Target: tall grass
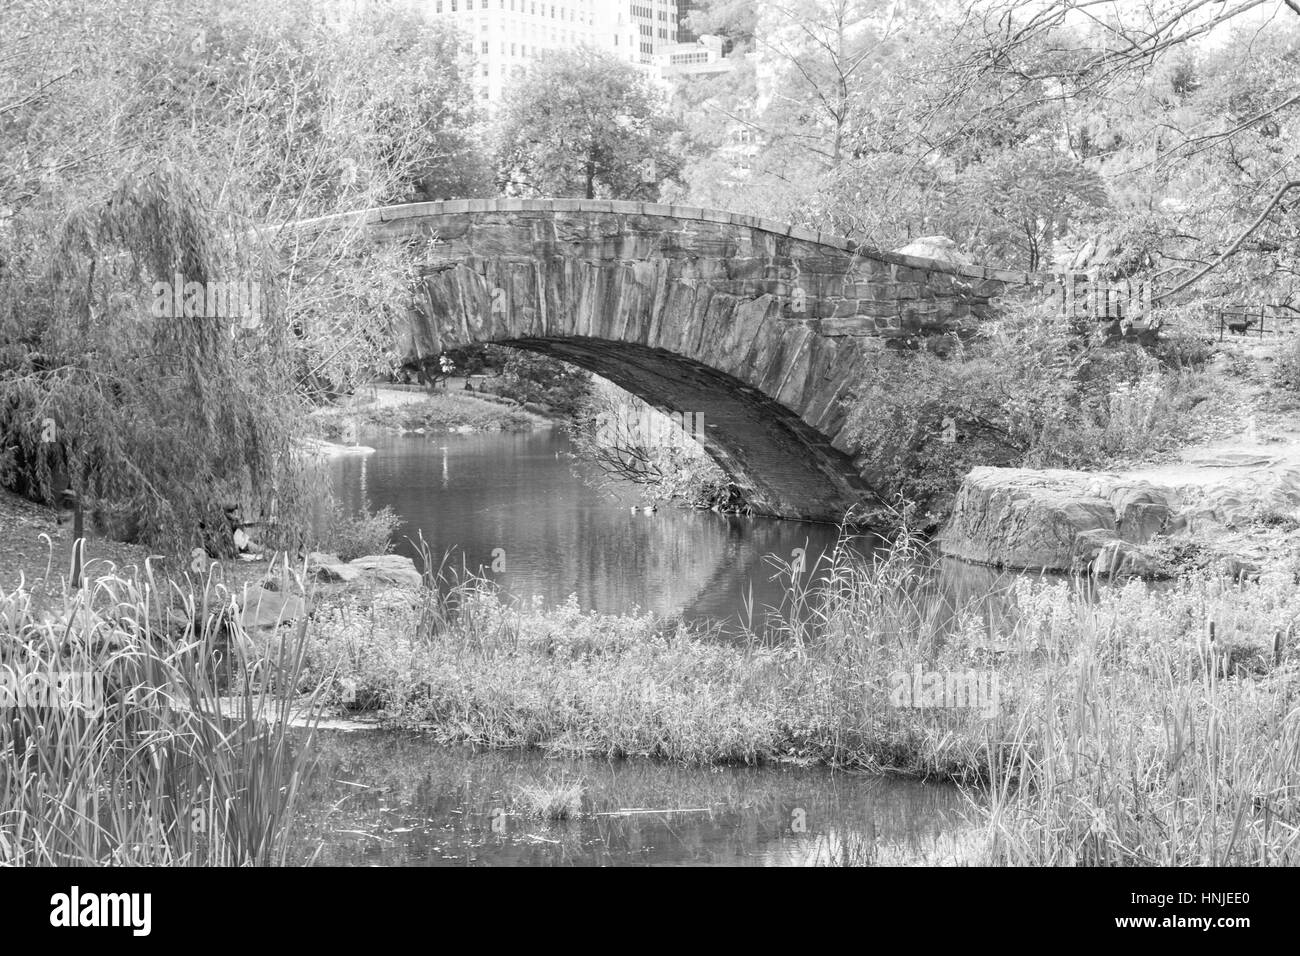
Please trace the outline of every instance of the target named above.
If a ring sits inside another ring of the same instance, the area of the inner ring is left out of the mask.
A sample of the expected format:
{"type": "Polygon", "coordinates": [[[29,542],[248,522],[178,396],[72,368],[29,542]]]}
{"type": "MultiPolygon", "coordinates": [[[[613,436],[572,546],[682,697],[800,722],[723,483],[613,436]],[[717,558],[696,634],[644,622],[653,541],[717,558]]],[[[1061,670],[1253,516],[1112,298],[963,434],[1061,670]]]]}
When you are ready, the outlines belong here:
{"type": "Polygon", "coordinates": [[[939,715],[892,705],[890,677],[920,664],[958,667],[978,662],[980,650],[948,649],[941,636],[972,629],[978,622],[974,610],[955,609],[926,587],[916,542],[905,539],[866,565],[845,544],[812,576],[815,583],[792,584],[787,607],[772,609],[762,631],[737,640],[703,628],[669,624],[650,615],[616,616],[585,613],[572,601],[558,607],[502,600],[487,583],[471,576],[436,582],[424,594],[381,606],[355,598],[319,609],[307,659],[310,679],[329,683],[332,702],[367,701],[390,726],[423,729],[445,741],[617,756],[645,755],[693,763],[758,763],[799,757],[844,766],[963,778],[984,762],[981,718],[958,709],[939,715]]]}
{"type": "Polygon", "coordinates": [[[317,701],[312,694],[302,699],[304,630],[256,653],[231,612],[229,595],[221,588],[194,589],[156,582],[151,574],[122,576],[109,569],[79,591],[66,591],[49,606],[41,607],[26,586],[0,596],[0,681],[11,693],[0,708],[0,863],[19,865],[266,865],[287,863],[300,785],[310,769],[317,701]],[[32,686],[34,674],[89,674],[102,686],[103,694],[18,699],[17,688],[32,686]],[[303,732],[290,729],[294,716],[307,725],[303,732]]]}
{"type": "MultiPolygon", "coordinates": [[[[742,639],[645,616],[613,616],[501,599],[486,582],[425,559],[427,587],[337,598],[292,632],[245,634],[222,588],[182,586],[108,572],[43,608],[30,588],[0,595],[0,679],[11,689],[32,673],[91,673],[104,682],[103,709],[47,701],[6,708],[0,726],[0,863],[282,864],[292,859],[300,788],[312,764],[312,728],[322,706],[375,709],[388,726],[423,729],[438,740],[611,756],[645,755],[687,763],[799,761],[954,780],[968,785],[984,835],[948,857],[1013,865],[1300,864],[1300,666],[1294,649],[1300,594],[1286,583],[1243,584],[1204,574],[1155,592],[1138,582],[1085,593],[1069,582],[1018,581],[1003,597],[1012,610],[995,619],[936,590],[917,541],[902,537],[884,552],[862,559],[843,542],[816,569],[781,568],[788,580],[784,601],[742,639]],[[897,678],[919,668],[929,673],[997,675],[1000,691],[991,710],[948,699],[899,702],[897,678]],[[299,737],[289,727],[294,716],[309,724],[299,737]]],[[[562,783],[518,796],[519,805],[551,818],[581,811],[581,785],[562,783]]],[[[837,844],[829,862],[879,862],[877,851],[837,844]]]]}
{"type": "Polygon", "coordinates": [[[581,780],[573,781],[563,780],[519,786],[516,791],[516,803],[526,814],[545,820],[571,820],[582,816],[582,802],[586,789],[581,780]]]}
{"type": "Polygon", "coordinates": [[[982,809],[990,831],[990,862],[1017,865],[1296,865],[1300,860],[1300,674],[1289,639],[1300,608],[1293,588],[1272,589],[1202,579],[1165,596],[1149,597],[1134,586],[1106,594],[1095,609],[1078,609],[1047,624],[1041,639],[1059,645],[1059,665],[1048,670],[1035,697],[1018,712],[982,809]]]}
{"type": "Polygon", "coordinates": [[[1010,610],[995,618],[973,603],[953,603],[935,589],[916,541],[901,537],[888,551],[864,560],[842,546],[810,573],[789,568],[786,600],[741,640],[644,617],[585,614],[573,602],[556,608],[500,600],[486,583],[470,578],[383,607],[347,603],[324,610],[310,641],[306,674],[327,682],[336,701],[342,677],[357,683],[391,726],[419,727],[441,740],[611,756],[644,755],[691,763],[802,761],[958,781],[970,787],[973,811],[986,823],[985,861],[1008,864],[1267,864],[1300,862],[1300,668],[1293,648],[1300,594],[1285,583],[1238,583],[1205,573],[1156,592],[1140,582],[1090,591],[1073,582],[1020,580],[1003,596],[1010,610]],[[991,711],[946,699],[900,702],[897,678],[919,668],[928,674],[996,676],[999,691],[991,711]]]}

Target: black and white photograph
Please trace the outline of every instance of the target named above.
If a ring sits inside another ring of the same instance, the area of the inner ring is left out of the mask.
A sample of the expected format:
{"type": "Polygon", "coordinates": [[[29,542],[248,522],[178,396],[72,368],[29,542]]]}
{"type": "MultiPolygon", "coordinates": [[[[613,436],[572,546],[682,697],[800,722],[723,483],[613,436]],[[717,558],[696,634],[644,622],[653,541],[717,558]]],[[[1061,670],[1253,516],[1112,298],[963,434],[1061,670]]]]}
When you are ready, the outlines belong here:
{"type": "Polygon", "coordinates": [[[1300,0],[0,0],[0,877],[52,880],[31,923],[148,937],[161,898],[114,892],[114,874],[229,868],[312,870],[440,868],[888,868],[922,881],[962,867],[974,895],[1030,869],[1148,880],[1081,905],[1099,926],[1227,932],[1252,926],[1245,874],[1300,864],[1300,0]]]}

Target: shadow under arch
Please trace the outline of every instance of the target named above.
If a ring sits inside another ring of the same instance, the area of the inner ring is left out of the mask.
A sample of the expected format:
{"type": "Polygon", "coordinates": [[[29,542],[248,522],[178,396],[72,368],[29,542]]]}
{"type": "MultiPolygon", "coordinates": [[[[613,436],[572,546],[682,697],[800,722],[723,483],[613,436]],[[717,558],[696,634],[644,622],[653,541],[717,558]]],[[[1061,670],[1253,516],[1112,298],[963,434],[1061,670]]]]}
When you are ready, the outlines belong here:
{"type": "Polygon", "coordinates": [[[572,363],[607,379],[659,409],[699,414],[703,428],[695,437],[734,482],[755,513],[778,517],[839,522],[849,508],[872,496],[850,458],[786,408],[755,389],[715,369],[663,350],[586,338],[559,339],[507,339],[494,344],[527,350],[572,363]]]}

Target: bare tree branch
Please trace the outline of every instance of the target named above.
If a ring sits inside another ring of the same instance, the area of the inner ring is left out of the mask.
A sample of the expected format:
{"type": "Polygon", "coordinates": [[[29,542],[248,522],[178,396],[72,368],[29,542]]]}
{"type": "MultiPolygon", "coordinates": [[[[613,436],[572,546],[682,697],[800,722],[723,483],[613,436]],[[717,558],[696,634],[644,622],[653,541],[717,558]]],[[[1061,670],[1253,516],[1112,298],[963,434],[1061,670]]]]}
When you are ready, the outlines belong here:
{"type": "Polygon", "coordinates": [[[1243,231],[1227,250],[1217,259],[1202,269],[1190,278],[1169,291],[1154,297],[1153,301],[1159,301],[1170,298],[1194,284],[1238,252],[1247,239],[1264,223],[1274,208],[1278,206],[1287,193],[1293,189],[1300,188],[1300,180],[1291,180],[1280,187],[1255,221],[1243,231]]]}

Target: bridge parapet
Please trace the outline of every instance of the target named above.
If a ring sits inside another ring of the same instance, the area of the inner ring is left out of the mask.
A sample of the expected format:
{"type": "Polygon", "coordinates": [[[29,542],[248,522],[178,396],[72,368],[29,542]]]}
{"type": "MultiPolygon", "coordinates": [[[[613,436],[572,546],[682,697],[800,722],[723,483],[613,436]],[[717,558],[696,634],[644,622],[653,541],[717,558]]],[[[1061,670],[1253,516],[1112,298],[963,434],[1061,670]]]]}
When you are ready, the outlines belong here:
{"type": "Polygon", "coordinates": [[[590,200],[518,200],[504,199],[411,204],[297,223],[293,229],[306,230],[356,225],[388,238],[422,239],[427,243],[424,267],[429,274],[451,264],[466,264],[489,280],[493,288],[510,289],[517,283],[511,274],[529,263],[561,256],[575,262],[640,264],[652,261],[668,263],[671,280],[708,283],[713,292],[748,300],[771,295],[787,321],[806,324],[824,336],[872,336],[885,340],[907,340],[926,335],[960,333],[986,314],[991,301],[1008,282],[1023,281],[1023,275],[872,249],[847,238],[739,214],[650,203],[590,200]]]}

